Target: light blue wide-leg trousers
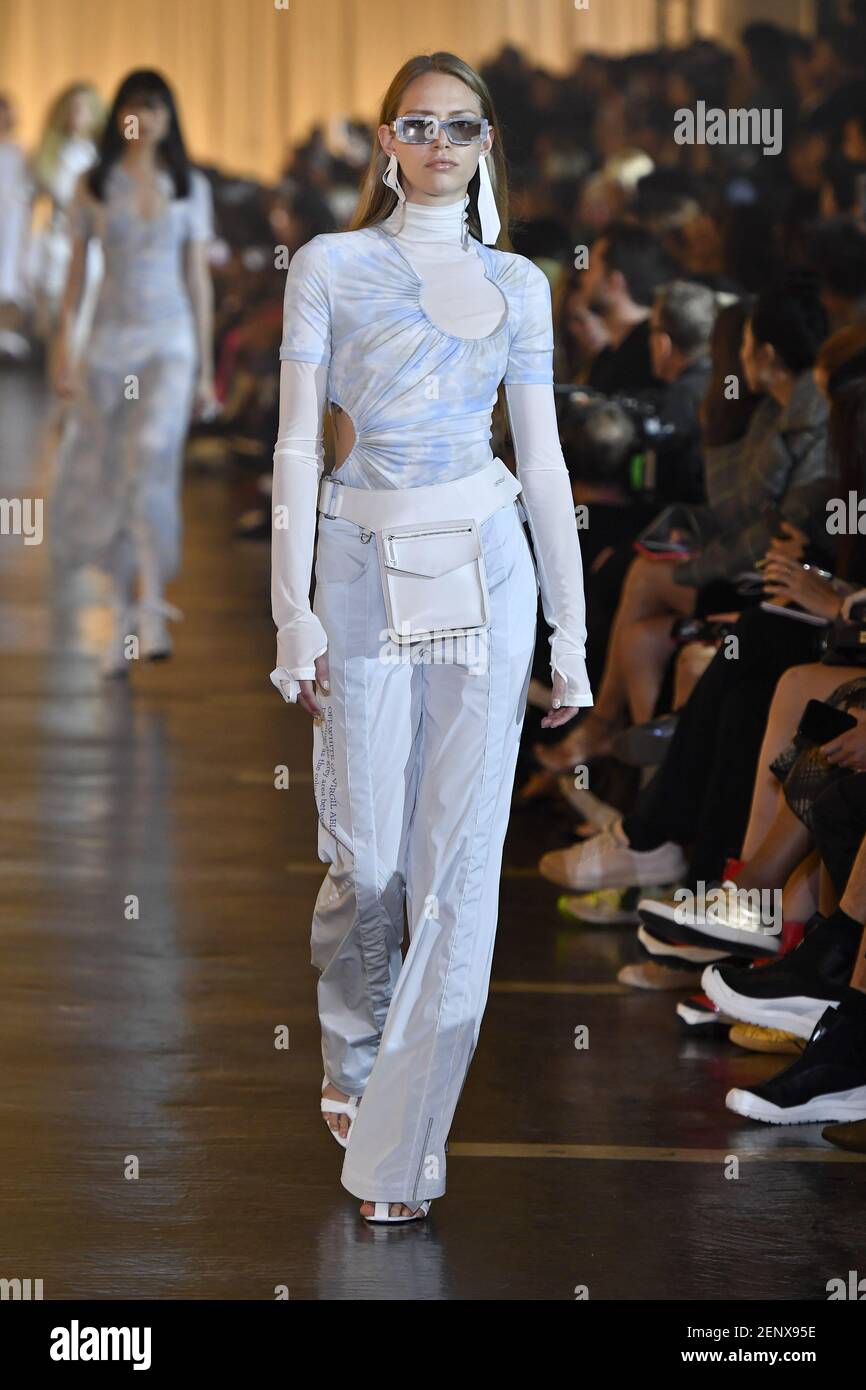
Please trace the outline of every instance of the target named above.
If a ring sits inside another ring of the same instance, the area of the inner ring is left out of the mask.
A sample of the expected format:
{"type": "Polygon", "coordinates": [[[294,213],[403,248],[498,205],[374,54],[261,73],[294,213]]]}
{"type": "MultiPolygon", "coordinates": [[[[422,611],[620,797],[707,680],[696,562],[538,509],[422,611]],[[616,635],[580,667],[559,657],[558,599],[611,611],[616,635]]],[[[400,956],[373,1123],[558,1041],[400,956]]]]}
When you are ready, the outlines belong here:
{"type": "Polygon", "coordinates": [[[320,515],[314,606],[329,638],[330,695],[319,695],[326,717],[314,725],[314,787],[319,816],[318,854],[330,866],[317,898],[312,925],[312,963],[319,969],[318,1000],[325,1076],[341,1091],[363,1097],[348,1142],[341,1178],[344,1188],[363,1200],[416,1202],[445,1193],[445,1144],[477,1040],[488,993],[498,909],[501,862],[535,642],[538,584],[533,558],[515,501],[489,516],[481,525],[492,621],[482,638],[447,644],[416,643],[402,651],[388,640],[375,537],[355,522],[320,515]],[[407,923],[410,943],[404,961],[400,949],[407,923]]]}

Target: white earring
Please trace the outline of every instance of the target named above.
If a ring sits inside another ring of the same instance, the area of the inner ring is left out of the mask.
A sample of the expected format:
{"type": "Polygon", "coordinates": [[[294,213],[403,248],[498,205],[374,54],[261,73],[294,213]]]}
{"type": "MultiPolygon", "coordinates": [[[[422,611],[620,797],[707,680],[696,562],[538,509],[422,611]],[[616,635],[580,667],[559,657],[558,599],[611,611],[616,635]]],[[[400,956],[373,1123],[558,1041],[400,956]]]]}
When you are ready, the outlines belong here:
{"type": "Polygon", "coordinates": [[[405,202],[405,193],[399,181],[398,168],[398,162],[395,154],[392,152],[382,176],[382,180],[384,184],[393,190],[396,194],[398,199],[401,203],[405,202]]]}
{"type": "Polygon", "coordinates": [[[488,153],[481,155],[478,168],[479,176],[478,211],[483,243],[487,245],[494,245],[499,235],[501,227],[488,165],[488,153]]]}

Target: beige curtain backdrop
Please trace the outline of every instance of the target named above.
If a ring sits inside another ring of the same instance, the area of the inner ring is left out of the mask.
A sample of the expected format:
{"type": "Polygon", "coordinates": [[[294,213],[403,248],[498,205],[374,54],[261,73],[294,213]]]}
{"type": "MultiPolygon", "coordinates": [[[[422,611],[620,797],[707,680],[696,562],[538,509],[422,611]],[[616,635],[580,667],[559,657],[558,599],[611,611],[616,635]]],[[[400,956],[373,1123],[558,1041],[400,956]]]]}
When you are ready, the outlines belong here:
{"type": "MultiPolygon", "coordinates": [[[[195,160],[267,180],[279,173],[287,148],[304,135],[312,123],[347,115],[374,116],[382,94],[399,65],[413,53],[447,47],[476,65],[491,57],[505,41],[521,46],[532,61],[556,71],[569,69],[577,52],[589,49],[618,53],[657,43],[659,7],[655,0],[587,0],[588,8],[576,8],[580,0],[311,0],[0,0],[0,89],[14,96],[20,115],[19,138],[30,147],[38,134],[46,107],[61,87],[76,79],[93,80],[108,101],[120,78],[132,67],[159,67],[176,89],[189,150],[195,160]]],[[[766,17],[808,28],[813,0],[692,0],[699,33],[732,41],[742,22],[766,17]]],[[[667,36],[675,41],[685,35],[689,0],[666,0],[667,36]]]]}

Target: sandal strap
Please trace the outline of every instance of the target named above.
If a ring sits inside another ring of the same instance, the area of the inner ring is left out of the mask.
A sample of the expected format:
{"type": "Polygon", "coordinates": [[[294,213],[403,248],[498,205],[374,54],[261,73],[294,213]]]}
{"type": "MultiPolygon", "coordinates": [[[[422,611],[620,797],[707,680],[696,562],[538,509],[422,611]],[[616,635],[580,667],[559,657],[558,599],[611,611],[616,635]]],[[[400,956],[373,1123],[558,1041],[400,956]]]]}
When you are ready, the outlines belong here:
{"type": "Polygon", "coordinates": [[[389,1201],[374,1202],[374,1212],[372,1217],[364,1218],[369,1221],[388,1223],[405,1223],[417,1216],[420,1211],[424,1216],[428,1214],[432,1199],[426,1199],[419,1203],[401,1202],[399,1204],[410,1208],[411,1216],[390,1216],[390,1206],[397,1203],[389,1201]]]}
{"type": "Polygon", "coordinates": [[[321,1109],[323,1113],[329,1113],[346,1114],[354,1117],[357,1112],[357,1105],[356,1098],[351,1098],[348,1102],[344,1102],[332,1100],[323,1097],[321,1101],[321,1109]]]}

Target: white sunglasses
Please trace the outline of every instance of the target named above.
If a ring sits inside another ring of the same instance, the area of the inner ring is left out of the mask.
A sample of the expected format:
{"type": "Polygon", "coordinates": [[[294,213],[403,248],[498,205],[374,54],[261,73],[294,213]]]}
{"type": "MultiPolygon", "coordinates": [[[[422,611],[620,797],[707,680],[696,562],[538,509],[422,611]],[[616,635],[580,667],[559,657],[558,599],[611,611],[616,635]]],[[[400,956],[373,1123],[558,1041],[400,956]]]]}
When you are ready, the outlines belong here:
{"type": "Polygon", "coordinates": [[[456,145],[466,145],[482,142],[487,139],[489,131],[489,119],[482,117],[453,117],[441,121],[434,116],[410,116],[399,116],[389,127],[395,134],[398,141],[409,144],[429,144],[437,141],[440,130],[444,131],[449,142],[456,145]]]}

